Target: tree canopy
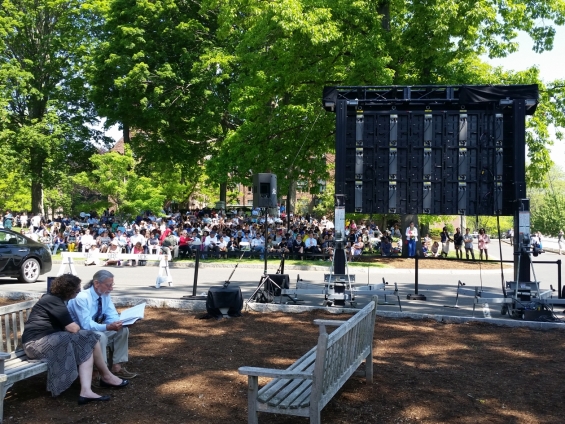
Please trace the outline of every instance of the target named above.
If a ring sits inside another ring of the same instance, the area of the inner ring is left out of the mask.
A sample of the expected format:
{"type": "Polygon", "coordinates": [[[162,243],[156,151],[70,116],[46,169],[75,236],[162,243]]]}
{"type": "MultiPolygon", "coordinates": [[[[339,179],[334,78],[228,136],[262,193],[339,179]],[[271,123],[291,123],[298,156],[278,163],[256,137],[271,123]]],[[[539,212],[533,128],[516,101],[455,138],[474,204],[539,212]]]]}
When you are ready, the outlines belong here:
{"type": "Polygon", "coordinates": [[[43,189],[53,187],[64,175],[84,169],[90,155],[97,151],[90,141],[104,141],[102,134],[88,126],[97,120],[96,112],[86,99],[87,89],[82,71],[84,64],[84,52],[90,48],[93,42],[90,26],[95,20],[82,1],[43,0],[39,1],[19,0],[3,0],[0,5],[0,94],[2,110],[1,135],[9,154],[14,155],[22,178],[30,181],[32,210],[37,213],[43,209],[43,189]]]}
{"type": "Polygon", "coordinates": [[[158,185],[165,200],[180,200],[206,185],[250,184],[252,173],[271,172],[278,175],[279,192],[291,196],[298,183],[317,191],[318,181],[328,179],[327,153],[333,151],[335,116],[321,107],[322,87],[329,85],[505,84],[540,83],[540,105],[536,114],[528,120],[529,185],[541,185],[552,163],[546,147],[551,144],[550,128],[556,127],[557,140],[562,141],[561,127],[565,126],[564,81],[542,83],[535,67],[521,73],[494,68],[481,61],[481,56],[502,57],[517,50],[517,31],[525,31],[534,41],[534,49],[539,52],[553,48],[556,25],[565,24],[565,6],[562,0],[453,1],[411,2],[396,0],[275,0],[267,2],[255,0],[162,0],[155,2],[132,0],[37,0],[2,0],[0,4],[0,95],[0,161],[16,164],[11,170],[29,183],[33,212],[42,209],[44,190],[67,191],[73,175],[80,174],[82,183],[93,179],[103,164],[88,159],[105,146],[101,133],[92,129],[98,118],[106,118],[107,125],[120,124],[135,167],[135,175],[128,175],[125,181],[149,178],[158,185]]]}

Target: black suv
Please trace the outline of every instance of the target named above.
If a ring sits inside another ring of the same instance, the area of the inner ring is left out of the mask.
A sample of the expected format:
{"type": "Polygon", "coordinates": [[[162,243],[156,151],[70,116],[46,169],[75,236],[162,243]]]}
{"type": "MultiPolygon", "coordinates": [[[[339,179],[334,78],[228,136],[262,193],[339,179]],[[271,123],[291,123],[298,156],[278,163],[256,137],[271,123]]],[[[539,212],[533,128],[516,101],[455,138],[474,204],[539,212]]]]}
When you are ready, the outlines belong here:
{"type": "Polygon", "coordinates": [[[15,232],[5,229],[0,229],[0,277],[16,277],[21,283],[34,283],[40,275],[50,272],[52,267],[51,253],[45,245],[15,232]]]}

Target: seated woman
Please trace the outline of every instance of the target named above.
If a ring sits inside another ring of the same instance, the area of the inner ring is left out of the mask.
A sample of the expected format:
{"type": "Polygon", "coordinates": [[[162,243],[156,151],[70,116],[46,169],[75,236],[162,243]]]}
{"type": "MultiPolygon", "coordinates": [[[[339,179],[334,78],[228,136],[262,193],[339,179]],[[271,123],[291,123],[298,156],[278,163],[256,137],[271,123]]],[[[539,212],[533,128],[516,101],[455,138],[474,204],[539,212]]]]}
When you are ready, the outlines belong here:
{"type": "Polygon", "coordinates": [[[353,261],[354,257],[363,255],[362,254],[363,248],[364,248],[364,244],[362,240],[362,236],[358,236],[357,240],[352,246],[349,252],[349,262],[353,261]]]}
{"type": "MultiPolygon", "coordinates": [[[[297,235],[296,239],[292,241],[292,252],[296,255],[300,254],[301,255],[304,253],[304,248],[305,246],[301,236],[297,235]]],[[[303,259],[303,257],[304,256],[300,256],[300,259],[303,259]]]]}
{"type": "Polygon", "coordinates": [[[191,251],[190,244],[193,240],[189,235],[187,231],[183,230],[180,236],[179,241],[179,256],[182,258],[186,258],[190,256],[191,251]]]}
{"type": "Polygon", "coordinates": [[[121,266],[121,261],[117,258],[117,254],[121,253],[121,249],[117,240],[113,240],[112,242],[111,240],[110,246],[107,252],[107,254],[109,254],[108,260],[104,263],[104,266],[109,266],[114,265],[121,266]]]}
{"type": "Polygon", "coordinates": [[[153,232],[150,239],[149,238],[148,244],[149,254],[159,254],[161,249],[160,248],[160,244],[158,234],[157,232],[153,232]]]}
{"type": "Polygon", "coordinates": [[[95,245],[93,245],[89,248],[87,258],[85,259],[84,264],[85,266],[94,265],[98,266],[99,264],[98,254],[100,253],[98,247],[95,245]]]}
{"type": "Polygon", "coordinates": [[[44,230],[42,233],[40,238],[39,241],[48,247],[49,251],[52,251],[53,249],[53,241],[51,236],[47,230],[44,230]]]}
{"type": "MultiPolygon", "coordinates": [[[[132,252],[132,254],[144,254],[144,250],[141,242],[138,241],[133,247],[132,252]]],[[[132,266],[137,266],[137,260],[132,260],[131,263],[132,266]]],[[[141,266],[142,262],[146,262],[139,260],[141,266]]]]}
{"type": "Polygon", "coordinates": [[[95,401],[109,401],[111,396],[101,396],[93,392],[91,388],[93,365],[99,370],[101,377],[100,383],[102,387],[123,388],[129,384],[129,380],[123,380],[113,375],[107,367],[98,341],[100,336],[91,331],[83,330],[72,319],[69,313],[65,302],[75,297],[80,291],[80,279],[72,274],[65,274],[56,278],[51,286],[50,293],[43,296],[33,307],[26,323],[22,338],[23,347],[28,358],[46,362],[48,366],[47,390],[51,392],[52,396],[57,396],[70,387],[74,380],[79,376],[81,388],[77,404],[82,405],[95,401]]]}
{"type": "Polygon", "coordinates": [[[63,233],[59,232],[53,241],[53,250],[52,255],[56,255],[59,248],[60,248],[62,252],[67,246],[65,240],[66,242],[66,239],[63,233]]]}
{"type": "Polygon", "coordinates": [[[321,243],[322,252],[329,255],[331,259],[332,256],[333,258],[334,248],[334,244],[329,234],[325,234],[324,237],[322,244],[321,243]]]}
{"type": "Polygon", "coordinates": [[[439,248],[439,244],[436,240],[432,245],[431,250],[431,256],[434,257],[439,257],[441,254],[441,252],[439,248]]]}
{"type": "Polygon", "coordinates": [[[267,244],[266,248],[267,252],[272,253],[278,252],[280,251],[279,244],[278,244],[274,241],[273,240],[271,236],[270,235],[267,239],[267,244]]]}

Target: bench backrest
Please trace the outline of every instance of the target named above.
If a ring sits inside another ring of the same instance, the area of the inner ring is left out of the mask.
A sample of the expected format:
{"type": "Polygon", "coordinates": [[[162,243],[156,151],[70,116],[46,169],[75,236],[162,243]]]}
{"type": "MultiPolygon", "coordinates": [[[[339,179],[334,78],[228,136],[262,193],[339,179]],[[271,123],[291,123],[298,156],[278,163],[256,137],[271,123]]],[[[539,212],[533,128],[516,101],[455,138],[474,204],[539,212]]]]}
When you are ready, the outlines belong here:
{"type": "Polygon", "coordinates": [[[373,296],[369,303],[352,317],[329,334],[325,331],[325,327],[320,327],[321,332],[318,341],[311,403],[318,403],[320,409],[326,405],[372,351],[373,345],[373,338],[377,305],[377,296],[373,296]]]}
{"type": "Polygon", "coordinates": [[[17,357],[16,351],[22,349],[21,337],[23,333],[24,325],[28,318],[32,308],[38,300],[32,300],[30,301],[22,302],[11,305],[0,307],[0,324],[1,340],[0,351],[10,353],[13,357],[17,357]]]}

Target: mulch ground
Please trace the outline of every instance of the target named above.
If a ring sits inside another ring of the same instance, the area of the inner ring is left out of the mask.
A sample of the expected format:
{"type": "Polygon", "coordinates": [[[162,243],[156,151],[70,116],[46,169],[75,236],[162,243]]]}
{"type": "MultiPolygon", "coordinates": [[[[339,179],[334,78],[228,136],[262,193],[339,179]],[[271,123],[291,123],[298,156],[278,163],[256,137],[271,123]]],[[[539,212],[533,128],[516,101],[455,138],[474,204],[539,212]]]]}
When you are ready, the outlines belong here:
{"type": "MultiPolygon", "coordinates": [[[[564,379],[563,357],[565,350],[564,333],[558,330],[538,331],[475,323],[465,324],[446,324],[433,321],[395,320],[377,317],[374,341],[374,385],[367,385],[362,378],[352,377],[322,412],[322,422],[330,424],[357,423],[564,423],[562,386],[564,379]]],[[[317,318],[344,319],[324,312],[293,314],[244,312],[241,318],[202,320],[185,311],[168,309],[146,309],[146,318],[131,327],[129,369],[140,373],[126,389],[117,391],[98,389],[100,394],[112,394],[113,400],[103,404],[76,405],[80,387],[78,381],[58,398],[53,398],[45,391],[46,375],[40,375],[15,384],[4,402],[5,423],[178,423],[227,424],[247,422],[247,377],[238,375],[237,368],[244,365],[265,367],[286,368],[316,344],[318,328],[311,322],[317,318]]],[[[258,422],[278,424],[308,423],[308,419],[260,413],[258,422]]]]}

